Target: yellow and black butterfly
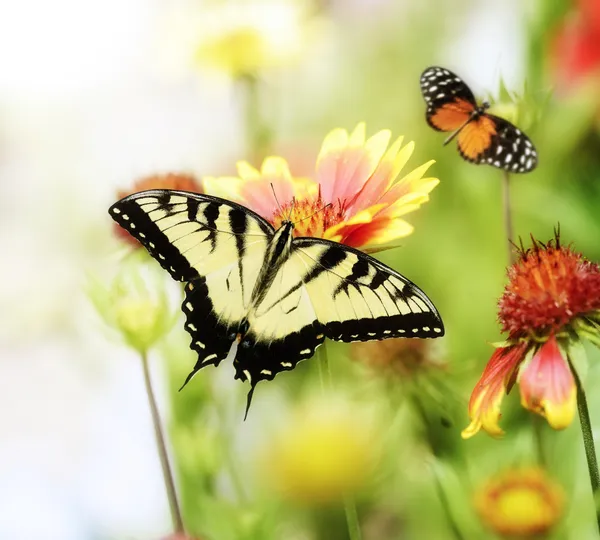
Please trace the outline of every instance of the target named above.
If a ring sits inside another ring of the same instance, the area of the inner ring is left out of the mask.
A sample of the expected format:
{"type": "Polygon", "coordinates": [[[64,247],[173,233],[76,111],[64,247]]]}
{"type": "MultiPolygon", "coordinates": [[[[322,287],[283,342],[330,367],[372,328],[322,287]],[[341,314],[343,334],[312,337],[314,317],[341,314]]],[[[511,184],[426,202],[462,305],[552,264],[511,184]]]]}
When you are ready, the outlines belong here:
{"type": "Polygon", "coordinates": [[[151,190],[133,194],[115,203],[108,211],[113,219],[136,238],[174,279],[187,283],[182,308],[186,318],[185,328],[191,337],[191,348],[198,353],[198,360],[184,384],[199,370],[208,365],[217,365],[227,357],[232,358],[236,372],[235,378],[251,382],[248,406],[255,386],[260,380],[272,380],[279,372],[294,369],[299,361],[310,358],[326,338],[345,342],[375,340],[396,337],[436,338],[444,335],[444,327],[438,311],[424,292],[402,275],[361,251],[338,243],[318,238],[293,236],[294,223],[285,220],[276,231],[270,223],[249,209],[227,200],[207,195],[174,190],[151,190]]]}
{"type": "Polygon", "coordinates": [[[491,105],[486,101],[479,106],[472,92],[462,79],[447,69],[435,66],[427,68],[422,74],[420,81],[421,90],[427,106],[426,118],[429,125],[439,131],[453,132],[443,144],[447,144],[456,137],[459,153],[465,160],[478,164],[488,164],[515,173],[524,173],[532,171],[538,164],[537,152],[532,142],[524,133],[511,123],[499,117],[485,112],[491,105]]]}

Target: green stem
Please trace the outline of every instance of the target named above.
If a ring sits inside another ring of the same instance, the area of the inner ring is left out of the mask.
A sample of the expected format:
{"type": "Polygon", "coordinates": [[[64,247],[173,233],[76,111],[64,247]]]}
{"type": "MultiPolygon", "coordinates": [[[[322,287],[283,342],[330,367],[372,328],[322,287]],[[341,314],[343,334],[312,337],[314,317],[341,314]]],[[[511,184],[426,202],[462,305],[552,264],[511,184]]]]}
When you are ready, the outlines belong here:
{"type": "Polygon", "coordinates": [[[164,437],[162,429],[160,416],[153,391],[150,375],[148,362],[147,351],[142,351],[141,355],[146,392],[148,397],[159,457],[166,489],[167,498],[169,503],[175,533],[183,533],[185,532],[180,508],[172,472],[170,465],[164,437]]]}
{"type": "Polygon", "coordinates": [[[533,430],[534,444],[538,460],[539,465],[545,468],[548,462],[545,449],[543,438],[543,431],[545,427],[544,420],[541,416],[535,415],[532,420],[533,424],[533,430]]]}
{"type": "MultiPolygon", "coordinates": [[[[344,496],[344,508],[348,530],[350,540],[361,540],[362,537],[358,515],[355,502],[353,498],[349,496],[344,496]]],[[[332,390],[332,381],[328,356],[327,349],[327,342],[325,341],[319,349],[319,372],[322,390],[324,394],[332,390]]]]}
{"type": "Polygon", "coordinates": [[[248,74],[239,79],[241,89],[243,93],[244,120],[244,126],[248,157],[249,161],[255,165],[260,165],[260,163],[268,153],[270,149],[272,136],[271,130],[267,125],[262,115],[260,83],[256,76],[248,74]]]}
{"type": "MultiPolygon", "coordinates": [[[[459,526],[458,526],[451,510],[449,501],[436,469],[432,467],[436,490],[444,513],[447,521],[454,536],[458,540],[464,540],[464,537],[459,526]]],[[[416,393],[411,393],[411,400],[420,417],[421,421],[425,427],[427,441],[435,460],[435,451],[434,444],[429,435],[429,420],[423,404],[416,393]]]]}
{"type": "Polygon", "coordinates": [[[586,457],[591,486],[599,532],[600,532],[600,507],[599,503],[600,497],[600,475],[596,453],[592,429],[585,392],[579,376],[571,364],[571,368],[575,379],[577,390],[577,402],[583,441],[586,457]]]}
{"type": "Polygon", "coordinates": [[[350,540],[361,540],[362,536],[357,512],[356,505],[353,498],[349,497],[344,497],[344,507],[349,536],[350,540]]]}
{"type": "Polygon", "coordinates": [[[507,242],[508,252],[509,264],[513,264],[515,261],[515,253],[513,247],[513,235],[512,212],[510,193],[510,176],[507,170],[503,170],[503,208],[504,220],[505,234],[507,242]]]}

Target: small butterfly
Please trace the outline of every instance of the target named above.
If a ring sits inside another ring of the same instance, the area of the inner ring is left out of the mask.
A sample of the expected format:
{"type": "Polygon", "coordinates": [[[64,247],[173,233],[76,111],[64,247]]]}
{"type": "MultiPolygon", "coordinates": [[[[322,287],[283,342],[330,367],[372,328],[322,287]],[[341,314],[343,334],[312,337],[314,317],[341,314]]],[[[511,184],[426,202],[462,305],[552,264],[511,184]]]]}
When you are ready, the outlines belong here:
{"type": "Polygon", "coordinates": [[[538,164],[537,152],[531,140],[520,130],[508,121],[485,112],[491,105],[485,101],[479,106],[472,92],[463,80],[447,69],[433,66],[426,69],[422,74],[420,80],[421,91],[427,105],[426,118],[429,125],[438,131],[453,132],[443,143],[447,144],[457,136],[459,154],[466,160],[478,164],[488,164],[510,172],[523,173],[532,171],[538,164]]]}

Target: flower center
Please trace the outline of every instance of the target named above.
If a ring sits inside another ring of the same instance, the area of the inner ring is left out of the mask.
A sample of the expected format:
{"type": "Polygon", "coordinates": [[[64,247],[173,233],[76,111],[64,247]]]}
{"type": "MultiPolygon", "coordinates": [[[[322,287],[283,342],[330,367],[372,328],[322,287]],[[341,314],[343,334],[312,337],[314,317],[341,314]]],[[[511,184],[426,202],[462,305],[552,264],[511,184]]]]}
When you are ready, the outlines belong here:
{"type": "Polygon", "coordinates": [[[504,330],[509,332],[512,337],[521,337],[530,333],[558,332],[578,316],[600,309],[600,270],[598,266],[585,260],[581,255],[562,245],[556,239],[547,245],[537,244],[533,248],[522,253],[519,260],[509,269],[509,282],[499,304],[499,318],[504,330]]]}
{"type": "Polygon", "coordinates": [[[291,221],[295,224],[294,235],[296,236],[321,238],[327,229],[343,221],[346,213],[343,203],[337,202],[326,205],[320,196],[316,197],[299,200],[295,199],[283,205],[279,209],[275,211],[270,221],[276,229],[280,227],[283,221],[287,220],[291,221]]]}

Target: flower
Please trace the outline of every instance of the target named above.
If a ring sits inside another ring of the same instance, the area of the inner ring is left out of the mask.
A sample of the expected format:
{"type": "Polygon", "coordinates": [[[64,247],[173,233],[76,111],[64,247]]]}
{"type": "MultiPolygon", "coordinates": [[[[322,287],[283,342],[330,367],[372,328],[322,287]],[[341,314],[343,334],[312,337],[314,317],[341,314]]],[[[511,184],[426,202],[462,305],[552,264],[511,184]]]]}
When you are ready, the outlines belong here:
{"type": "MultiPolygon", "coordinates": [[[[202,184],[193,175],[184,173],[167,173],[165,174],[157,174],[144,177],[136,181],[131,189],[118,191],[117,195],[119,199],[131,194],[150,189],[169,189],[187,191],[199,193],[203,192],[202,184]]],[[[127,230],[115,223],[113,225],[116,236],[125,241],[135,248],[142,247],[138,240],[133,237],[127,230]]]]}
{"type": "Polygon", "coordinates": [[[475,498],[475,506],[482,520],[498,534],[507,536],[534,537],[548,533],[558,522],[562,516],[564,508],[564,494],[561,486],[547,476],[544,470],[537,468],[518,468],[501,472],[490,479],[477,492],[475,498]]]}
{"type": "Polygon", "coordinates": [[[234,78],[256,75],[260,71],[287,65],[298,61],[309,42],[310,22],[305,3],[294,0],[229,0],[204,6],[194,12],[185,12],[185,20],[180,21],[178,35],[183,34],[194,55],[194,59],[197,64],[225,72],[234,78]]]}
{"type": "Polygon", "coordinates": [[[127,345],[142,353],[146,351],[163,337],[171,328],[176,319],[174,314],[170,308],[163,280],[157,273],[149,269],[147,280],[142,277],[145,268],[138,264],[135,259],[127,260],[121,267],[120,272],[107,287],[95,278],[90,278],[87,289],[89,298],[99,314],[107,325],[117,330],[127,345]]]}
{"type": "Polygon", "coordinates": [[[403,138],[399,138],[388,148],[391,136],[390,130],[383,130],[365,140],[365,123],[360,123],[350,135],[345,129],[335,129],[326,136],[317,160],[315,178],[293,178],[286,161],[279,157],[268,157],[263,163],[260,172],[245,162],[238,163],[238,178],[204,178],[207,192],[238,200],[264,217],[277,227],[286,219],[296,222],[295,235],[321,237],[356,247],[386,244],[412,233],[413,227],[402,218],[429,200],[429,194],[439,182],[437,178],[422,177],[434,161],[430,160],[397,180],[398,175],[412,154],[415,145],[411,142],[402,146],[403,138]]]}
{"type": "Polygon", "coordinates": [[[527,250],[521,248],[518,259],[508,270],[509,281],[499,302],[499,320],[503,331],[508,333],[508,340],[496,349],[474,389],[469,404],[470,425],[461,433],[464,438],[471,437],[482,428],[491,435],[497,436],[503,433],[498,424],[503,396],[510,391],[515,382],[519,382],[522,406],[543,416],[554,429],[562,429],[570,425],[576,410],[576,383],[568,360],[570,347],[584,337],[596,342],[600,327],[600,266],[589,261],[568,246],[561,246],[558,231],[554,239],[545,245],[533,239],[533,247],[527,250]]]}
{"type": "Polygon", "coordinates": [[[552,53],[556,77],[564,89],[569,89],[579,84],[583,81],[594,75],[600,76],[600,4],[595,0],[579,0],[575,13],[570,14],[556,33],[552,45],[552,53]]]}
{"type": "Polygon", "coordinates": [[[331,398],[312,401],[297,410],[280,430],[267,443],[260,460],[270,487],[287,499],[298,503],[319,504],[340,500],[347,494],[356,492],[365,485],[372,472],[375,460],[375,451],[378,432],[373,419],[365,411],[339,398],[331,398]]]}
{"type": "Polygon", "coordinates": [[[431,350],[433,344],[430,340],[398,338],[376,341],[351,343],[351,354],[353,359],[367,365],[374,370],[385,376],[389,374],[407,377],[423,372],[431,368],[443,368],[447,365],[431,350]]]}

